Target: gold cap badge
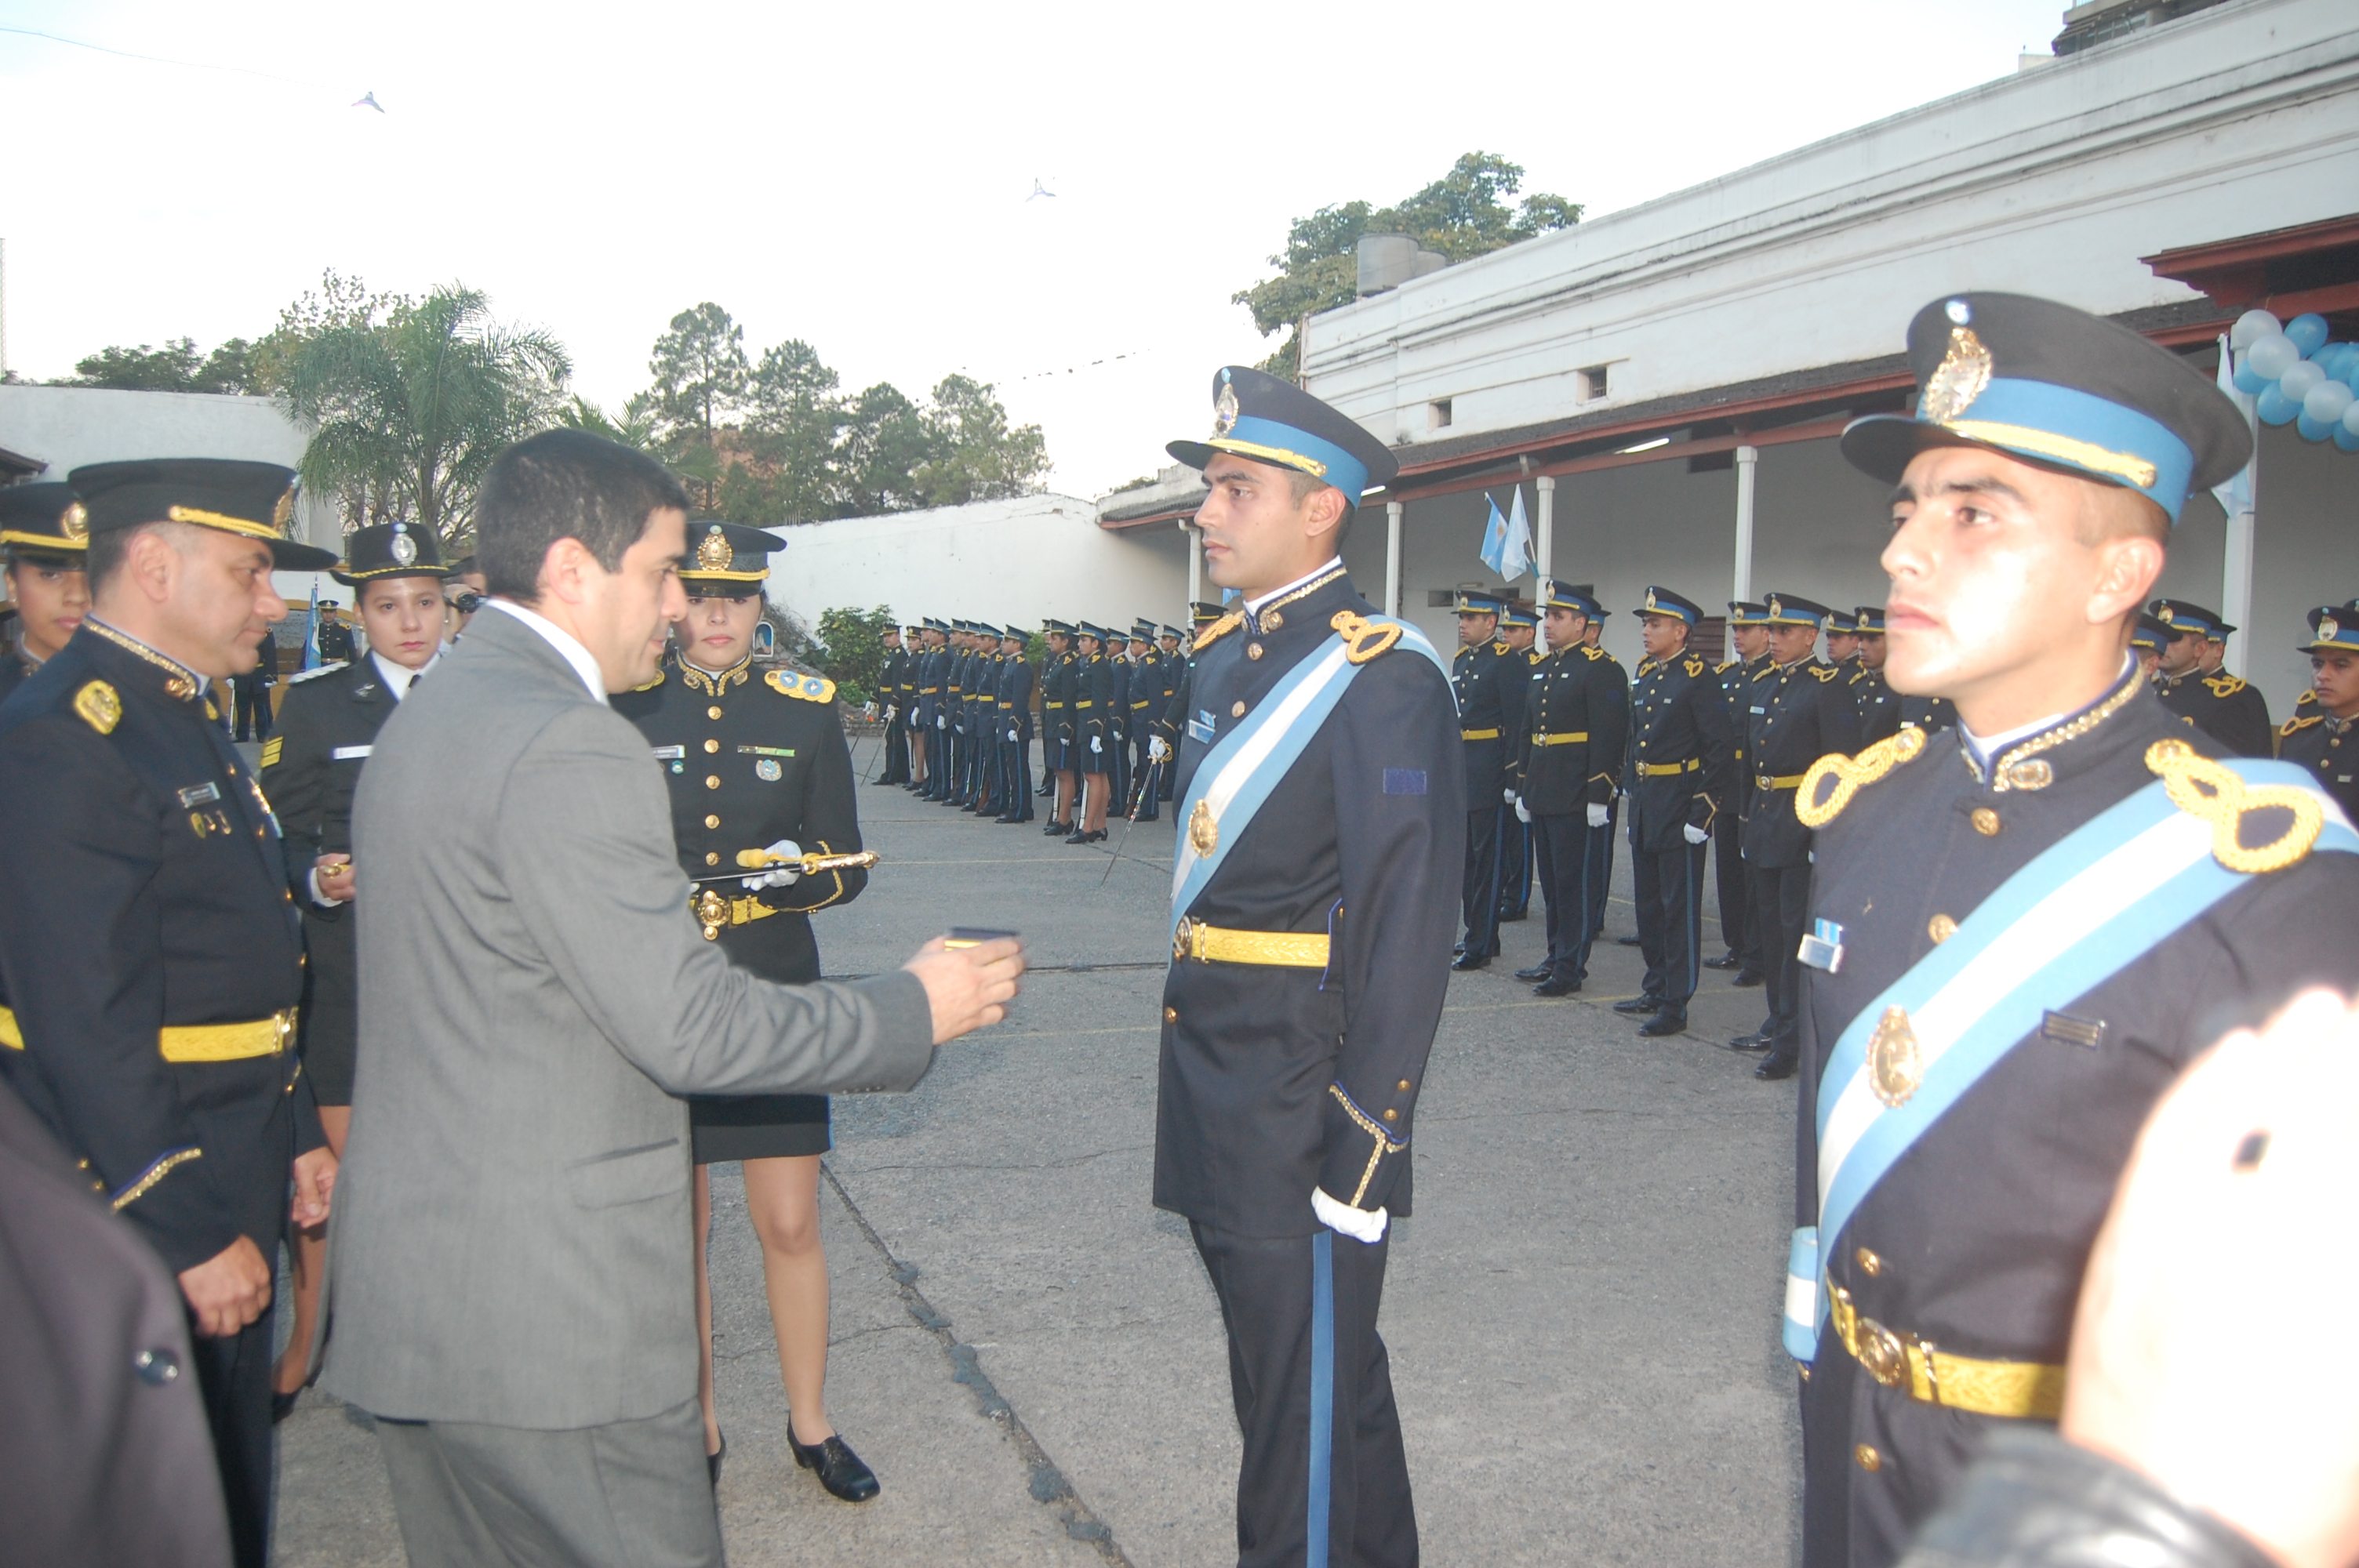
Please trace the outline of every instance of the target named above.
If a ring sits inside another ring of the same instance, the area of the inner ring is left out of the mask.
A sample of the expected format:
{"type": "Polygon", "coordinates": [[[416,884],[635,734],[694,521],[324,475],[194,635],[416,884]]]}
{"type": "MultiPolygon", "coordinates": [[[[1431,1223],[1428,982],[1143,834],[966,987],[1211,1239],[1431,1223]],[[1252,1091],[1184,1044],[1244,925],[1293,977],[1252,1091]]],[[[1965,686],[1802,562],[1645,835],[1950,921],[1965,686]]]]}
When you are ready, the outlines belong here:
{"type": "Polygon", "coordinates": [[[1970,328],[1960,324],[1951,328],[1948,351],[1942,362],[1927,381],[1919,404],[1919,419],[1946,425],[1963,414],[1987,387],[1994,372],[1993,357],[1970,328]]]}
{"type": "Polygon", "coordinates": [[[2174,621],[2174,611],[2171,606],[2166,603],[2158,608],[2156,613],[2157,619],[2167,625],[2172,624],[2174,621]]]}
{"type": "Polygon", "coordinates": [[[1213,435],[1215,438],[1227,437],[1233,431],[1240,412],[1239,403],[1234,387],[1224,379],[1215,403],[1216,416],[1213,435]]]}
{"type": "Polygon", "coordinates": [[[701,568],[710,571],[722,570],[728,568],[733,558],[733,552],[721,525],[716,524],[712,525],[707,535],[697,546],[696,561],[701,568]]]}
{"type": "Polygon", "coordinates": [[[2338,622],[2331,615],[2321,614],[2317,627],[2317,634],[2321,639],[2331,641],[2337,638],[2342,629],[2338,622]]]}
{"type": "Polygon", "coordinates": [[[85,541],[88,534],[86,507],[79,500],[68,505],[60,517],[60,527],[62,536],[69,540],[85,541]]]}
{"type": "Polygon", "coordinates": [[[279,498],[274,509],[271,521],[271,526],[283,535],[292,522],[296,492],[291,485],[279,498]]]}
{"type": "Polygon", "coordinates": [[[405,567],[414,564],[418,557],[419,552],[416,542],[407,532],[403,524],[396,523],[389,545],[389,555],[397,565],[405,567]]]}

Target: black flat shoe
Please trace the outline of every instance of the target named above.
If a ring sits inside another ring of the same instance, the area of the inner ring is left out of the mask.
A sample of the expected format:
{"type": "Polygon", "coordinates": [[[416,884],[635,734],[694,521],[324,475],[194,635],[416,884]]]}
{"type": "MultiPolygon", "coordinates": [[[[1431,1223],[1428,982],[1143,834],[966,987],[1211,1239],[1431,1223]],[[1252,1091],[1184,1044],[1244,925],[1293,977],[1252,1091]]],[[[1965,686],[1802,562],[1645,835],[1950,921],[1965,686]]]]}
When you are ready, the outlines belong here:
{"type": "Polygon", "coordinates": [[[1798,1058],[1774,1055],[1766,1058],[1756,1066],[1754,1076],[1756,1079],[1775,1081],[1792,1077],[1798,1072],[1798,1058]]]}
{"type": "Polygon", "coordinates": [[[1463,954],[1465,950],[1465,945],[1462,940],[1454,944],[1451,949],[1453,956],[1459,956],[1463,954]]]}
{"type": "Polygon", "coordinates": [[[274,1388],[271,1394],[271,1423],[275,1428],[292,1413],[302,1392],[317,1383],[323,1366],[313,1370],[301,1386],[295,1391],[282,1393],[274,1388]]]}
{"type": "Polygon", "coordinates": [[[727,1452],[726,1433],[722,1433],[719,1450],[707,1455],[710,1483],[716,1489],[727,1452]]]}
{"type": "Polygon", "coordinates": [[[1760,972],[1748,970],[1740,973],[1734,978],[1731,983],[1735,989],[1749,989],[1760,987],[1765,983],[1765,978],[1760,972]]]}
{"type": "Polygon", "coordinates": [[[1641,938],[1635,935],[1620,936],[1615,939],[1616,945],[1626,946],[1637,946],[1641,945],[1641,938]]]}
{"type": "Polygon", "coordinates": [[[1545,980],[1550,977],[1552,971],[1548,965],[1543,964],[1515,971],[1513,978],[1519,981],[1532,983],[1545,980]]]}
{"type": "Polygon", "coordinates": [[[1532,994],[1538,997],[1553,998],[1577,993],[1582,989],[1582,981],[1575,979],[1554,978],[1535,986],[1532,994]]]}
{"type": "Polygon", "coordinates": [[[1071,834],[1073,830],[1073,826],[1071,822],[1060,823],[1051,818],[1043,828],[1044,836],[1060,837],[1071,834]]]}
{"type": "Polygon", "coordinates": [[[1720,971],[1735,970],[1742,968],[1743,960],[1740,955],[1734,953],[1729,953],[1715,958],[1703,961],[1703,968],[1720,971]]]}
{"type": "Polygon", "coordinates": [[[813,1470],[823,1487],[832,1496],[848,1502],[864,1502],[875,1497],[882,1488],[873,1471],[844,1444],[840,1435],[832,1435],[817,1445],[806,1446],[795,1438],[790,1426],[788,1433],[789,1447],[799,1467],[813,1470]]]}
{"type": "Polygon", "coordinates": [[[1491,959],[1485,956],[1465,953],[1454,959],[1451,967],[1455,971],[1471,971],[1487,968],[1491,959]]]}
{"type": "Polygon", "coordinates": [[[1740,1053],[1757,1053],[1768,1051],[1773,1042],[1767,1033],[1756,1033],[1734,1038],[1726,1042],[1726,1048],[1740,1053]]]}
{"type": "Polygon", "coordinates": [[[1662,1004],[1660,998],[1643,996],[1625,1000],[1613,1004],[1613,1011],[1624,1014],[1656,1013],[1661,1010],[1662,1004]]]}
{"type": "Polygon", "coordinates": [[[1520,923],[1528,920],[1527,911],[1503,911],[1498,917],[1499,923],[1504,924],[1520,923]]]}
{"type": "Polygon", "coordinates": [[[1657,1038],[1683,1033],[1687,1028],[1687,1021],[1684,1012],[1667,1010],[1658,1012],[1638,1030],[1638,1033],[1643,1037],[1657,1038]]]}

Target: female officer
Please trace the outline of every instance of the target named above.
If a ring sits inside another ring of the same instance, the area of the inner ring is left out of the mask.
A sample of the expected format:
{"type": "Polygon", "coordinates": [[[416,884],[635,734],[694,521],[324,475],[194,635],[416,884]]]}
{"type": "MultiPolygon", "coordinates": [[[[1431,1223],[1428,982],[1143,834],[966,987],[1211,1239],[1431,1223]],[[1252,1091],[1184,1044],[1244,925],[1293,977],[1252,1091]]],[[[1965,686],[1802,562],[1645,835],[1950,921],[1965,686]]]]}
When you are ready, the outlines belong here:
{"type": "MultiPolygon", "coordinates": [[[[737,857],[750,849],[782,856],[860,850],[853,772],[832,682],[752,664],[774,535],[735,524],[692,521],[680,577],[690,602],[657,681],[614,702],[647,735],[671,793],[677,852],[697,891],[690,912],[734,963],[768,980],[810,983],[821,976],[809,914],[858,896],[866,876],[856,868],[802,876],[788,869],[746,877],[737,857]]],[[[788,1444],[796,1459],[840,1499],[864,1501],[878,1493],[878,1480],[831,1426],[824,1403],[830,1287],[816,1206],[821,1156],[831,1147],[828,1098],[786,1094],[690,1100],[696,1165],[697,1303],[703,1346],[700,1389],[715,1483],[725,1448],[713,1405],[711,1298],[705,1261],[710,1217],[709,1163],[742,1160],[748,1211],[759,1242],[789,1411],[788,1444]]]]}
{"type": "MultiPolygon", "coordinates": [[[[259,782],[281,819],[288,874],[302,915],[308,962],[298,1042],[303,1070],[311,1081],[329,1147],[341,1159],[351,1120],[357,1025],[356,873],[352,856],[352,804],[376,733],[440,651],[445,617],[442,584],[447,576],[433,531],[395,523],[364,527],[348,536],[346,563],[332,575],[355,589],[355,606],[370,651],[349,663],[332,664],[292,677],[280,708],[277,731],[261,748],[259,782]]],[[[274,1382],[274,1419],[285,1418],[304,1384],[324,1255],[324,1226],[299,1233],[290,1256],[296,1321],[274,1382]]]]}

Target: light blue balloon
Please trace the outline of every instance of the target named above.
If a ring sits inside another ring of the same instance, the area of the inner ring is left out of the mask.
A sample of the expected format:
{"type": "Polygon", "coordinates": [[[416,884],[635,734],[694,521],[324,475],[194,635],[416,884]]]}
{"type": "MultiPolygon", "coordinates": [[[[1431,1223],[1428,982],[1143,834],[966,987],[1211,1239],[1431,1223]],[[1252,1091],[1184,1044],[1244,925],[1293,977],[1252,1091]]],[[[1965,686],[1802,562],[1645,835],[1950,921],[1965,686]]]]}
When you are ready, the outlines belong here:
{"type": "Polygon", "coordinates": [[[2297,430],[2304,440],[2314,443],[2323,442],[2341,428],[2340,421],[2329,424],[2313,419],[2306,412],[2297,416],[2295,423],[2297,430]]]}
{"type": "Polygon", "coordinates": [[[2283,334],[2293,341],[2306,359],[2316,352],[2328,341],[2330,327],[2324,316],[2311,311],[2297,317],[2285,327],[2283,334]]]}
{"type": "Polygon", "coordinates": [[[2240,362],[2233,374],[2233,383],[2238,391],[2249,395],[2256,395],[2275,383],[2270,379],[2262,377],[2248,365],[2241,362],[2241,355],[2240,362]]]}
{"type": "Polygon", "coordinates": [[[2338,426],[2332,433],[2333,442],[2341,451],[2347,453],[2359,453],[2359,431],[2354,431],[2346,426],[2338,426]]]}
{"type": "Polygon", "coordinates": [[[2299,413],[2299,406],[2288,397],[2275,383],[2271,383],[2257,396],[2256,407],[2257,416],[2263,423],[2275,427],[2281,427],[2294,421],[2299,413]]]}
{"type": "Polygon", "coordinates": [[[2347,382],[2355,346],[2348,342],[2331,342],[2312,357],[2312,362],[2319,364],[2328,378],[2347,382]]]}

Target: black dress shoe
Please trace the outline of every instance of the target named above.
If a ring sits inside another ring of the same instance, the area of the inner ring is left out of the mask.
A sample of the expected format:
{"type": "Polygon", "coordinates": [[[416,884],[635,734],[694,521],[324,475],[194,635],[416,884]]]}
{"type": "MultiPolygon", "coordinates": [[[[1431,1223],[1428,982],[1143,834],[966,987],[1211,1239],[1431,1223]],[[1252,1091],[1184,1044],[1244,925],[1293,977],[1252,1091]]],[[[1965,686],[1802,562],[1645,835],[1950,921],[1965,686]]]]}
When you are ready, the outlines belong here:
{"type": "Polygon", "coordinates": [[[1659,997],[1643,996],[1625,1000],[1613,1004],[1613,1011],[1625,1014],[1655,1013],[1664,1006],[1659,997]]]}
{"type": "Polygon", "coordinates": [[[1491,959],[1486,956],[1468,953],[1462,953],[1452,962],[1451,968],[1458,971],[1469,971],[1487,968],[1491,959]]]}
{"type": "Polygon", "coordinates": [[[1712,959],[1703,960],[1702,968],[1723,971],[1739,969],[1742,966],[1743,960],[1740,955],[1732,952],[1712,959]]]}
{"type": "Polygon", "coordinates": [[[1498,917],[1499,924],[1506,924],[1525,922],[1528,919],[1527,910],[1509,910],[1501,912],[1498,917]]]}
{"type": "Polygon", "coordinates": [[[1677,1011],[1667,1008],[1658,1012],[1638,1030],[1642,1037],[1657,1038],[1683,1033],[1687,1028],[1687,1021],[1683,1011],[1677,1011]]]}
{"type": "Polygon", "coordinates": [[[1073,826],[1071,822],[1060,823],[1051,818],[1043,828],[1044,836],[1058,837],[1068,835],[1073,831],[1073,826]]]}
{"type": "Polygon", "coordinates": [[[1642,940],[1636,934],[1615,938],[1616,945],[1626,946],[1641,946],[1642,940]]]}
{"type": "Polygon", "coordinates": [[[716,1489],[727,1451],[725,1433],[722,1433],[720,1439],[720,1447],[717,1451],[707,1455],[710,1482],[716,1489]]]}
{"type": "Polygon", "coordinates": [[[1753,970],[1745,970],[1734,977],[1731,982],[1734,987],[1739,989],[1749,989],[1762,986],[1765,982],[1765,978],[1760,972],[1753,970]]]}
{"type": "Polygon", "coordinates": [[[1793,1076],[1798,1070],[1798,1057],[1773,1054],[1767,1057],[1756,1066],[1754,1076],[1760,1080],[1780,1080],[1793,1076]]]}
{"type": "Polygon", "coordinates": [[[864,1502],[875,1497],[882,1488],[872,1470],[844,1444],[840,1435],[832,1435],[818,1444],[806,1446],[794,1437],[790,1425],[788,1434],[790,1450],[799,1467],[813,1470],[823,1487],[832,1496],[848,1502],[864,1502]]]}
{"type": "Polygon", "coordinates": [[[316,1384],[324,1368],[324,1361],[321,1366],[314,1368],[302,1385],[295,1391],[282,1393],[274,1388],[271,1393],[271,1422],[273,1426],[279,1424],[293,1411],[302,1392],[316,1384]]]}
{"type": "Polygon", "coordinates": [[[1549,998],[1560,997],[1579,992],[1583,986],[1581,980],[1558,976],[1533,987],[1533,994],[1538,997],[1549,998]]]}
{"type": "Polygon", "coordinates": [[[1463,955],[1465,948],[1465,943],[1462,940],[1453,945],[1451,951],[1454,956],[1463,955]]]}
{"type": "Polygon", "coordinates": [[[1734,1038],[1726,1043],[1726,1048],[1739,1053],[1756,1053],[1767,1051],[1773,1043],[1767,1033],[1756,1033],[1734,1038]]]}
{"type": "Polygon", "coordinates": [[[1545,963],[1516,971],[1513,978],[1518,981],[1530,982],[1541,981],[1549,978],[1553,971],[1549,966],[1545,963]]]}

